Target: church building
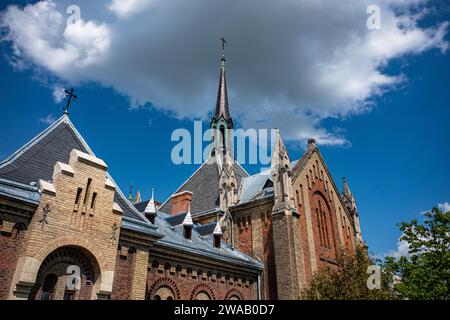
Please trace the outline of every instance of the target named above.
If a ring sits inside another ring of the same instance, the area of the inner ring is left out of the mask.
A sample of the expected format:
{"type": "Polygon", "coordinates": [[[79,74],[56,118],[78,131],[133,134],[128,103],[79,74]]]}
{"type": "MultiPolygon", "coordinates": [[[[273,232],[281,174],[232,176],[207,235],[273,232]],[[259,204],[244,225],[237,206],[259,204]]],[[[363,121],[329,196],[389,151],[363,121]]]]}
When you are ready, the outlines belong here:
{"type": "MultiPolygon", "coordinates": [[[[108,171],[107,159],[98,158],[70,120],[67,113],[30,141],[0,163],[0,299],[66,300],[113,299],[187,300],[192,299],[299,299],[316,271],[322,267],[335,265],[338,251],[354,252],[356,246],[364,245],[355,198],[345,180],[342,193],[337,187],[313,138],[308,141],[308,148],[300,159],[292,160],[278,131],[272,154],[271,169],[251,176],[234,158],[229,132],[234,126],[229,107],[224,56],[222,56],[216,107],[211,123],[213,147],[209,158],[160,205],[153,196],[150,200],[133,202],[120,189],[108,171]]],[[[155,186],[165,182],[153,181],[155,186]]]]}

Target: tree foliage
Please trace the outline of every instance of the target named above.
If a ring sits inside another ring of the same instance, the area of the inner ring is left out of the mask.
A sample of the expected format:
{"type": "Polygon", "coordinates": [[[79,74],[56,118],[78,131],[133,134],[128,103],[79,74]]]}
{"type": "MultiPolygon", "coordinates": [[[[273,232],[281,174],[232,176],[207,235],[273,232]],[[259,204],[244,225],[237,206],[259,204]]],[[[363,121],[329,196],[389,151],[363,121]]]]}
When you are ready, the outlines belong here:
{"type": "Polygon", "coordinates": [[[400,224],[400,229],[403,233],[401,240],[406,241],[409,246],[409,257],[403,256],[399,258],[391,257],[386,257],[384,263],[384,268],[386,272],[396,276],[400,279],[394,286],[394,291],[397,297],[403,299],[449,299],[450,289],[450,212],[443,212],[437,208],[433,208],[432,211],[424,214],[424,220],[421,224],[417,220],[413,220],[409,223],[404,222],[400,224]]]}
{"type": "Polygon", "coordinates": [[[312,280],[311,286],[303,292],[302,299],[315,300],[369,300],[390,299],[393,297],[388,285],[388,278],[381,272],[381,285],[380,289],[368,289],[367,282],[370,275],[367,272],[367,267],[373,264],[369,257],[365,248],[358,246],[353,254],[349,254],[342,250],[337,253],[337,266],[323,267],[316,272],[312,280]]]}

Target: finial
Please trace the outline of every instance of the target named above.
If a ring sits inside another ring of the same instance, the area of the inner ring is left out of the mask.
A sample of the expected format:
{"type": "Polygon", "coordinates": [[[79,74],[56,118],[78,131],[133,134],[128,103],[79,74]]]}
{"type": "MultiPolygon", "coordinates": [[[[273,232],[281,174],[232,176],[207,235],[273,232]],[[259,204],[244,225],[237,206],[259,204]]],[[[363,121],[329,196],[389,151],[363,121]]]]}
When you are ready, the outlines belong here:
{"type": "Polygon", "coordinates": [[[69,90],[65,89],[65,94],[68,99],[67,102],[66,107],[64,109],[64,114],[67,115],[69,115],[68,114],[72,99],[77,100],[77,94],[76,96],[74,92],[75,92],[73,88],[72,88],[69,90]]]}
{"type": "Polygon", "coordinates": [[[146,207],[144,211],[145,214],[149,214],[152,215],[156,214],[156,207],[154,201],[154,188],[152,188],[152,196],[146,207]]]}
{"type": "Polygon", "coordinates": [[[224,67],[224,62],[226,61],[225,54],[225,46],[227,43],[227,42],[224,37],[220,37],[219,39],[221,40],[222,50],[222,57],[221,59],[222,63],[222,67],[224,67]]]}
{"type": "Polygon", "coordinates": [[[215,228],[213,232],[213,235],[222,235],[223,233],[222,234],[222,229],[220,223],[220,222],[219,220],[216,224],[215,228]]]}
{"type": "Polygon", "coordinates": [[[130,185],[130,189],[129,193],[128,200],[131,201],[133,200],[132,193],[133,188],[133,184],[131,181],[130,185]]]}
{"type": "Polygon", "coordinates": [[[316,144],[316,140],[313,138],[311,138],[307,140],[309,146],[310,145],[315,145],[316,144]]]}
{"type": "Polygon", "coordinates": [[[191,227],[193,226],[193,222],[190,208],[190,204],[189,203],[188,211],[185,217],[185,218],[182,223],[183,225],[183,226],[187,227],[191,227]]]}

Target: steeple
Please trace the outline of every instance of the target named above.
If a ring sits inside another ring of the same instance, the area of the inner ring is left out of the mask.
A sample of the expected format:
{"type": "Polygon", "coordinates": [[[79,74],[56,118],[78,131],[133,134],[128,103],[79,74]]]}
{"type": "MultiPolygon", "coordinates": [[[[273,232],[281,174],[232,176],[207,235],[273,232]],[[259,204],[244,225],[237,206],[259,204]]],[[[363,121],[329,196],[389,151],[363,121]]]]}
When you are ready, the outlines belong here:
{"type": "Polygon", "coordinates": [[[216,103],[215,111],[214,116],[212,119],[211,128],[213,123],[219,121],[222,117],[226,121],[227,125],[227,129],[233,129],[233,122],[229,110],[228,98],[225,65],[226,60],[224,50],[226,42],[224,38],[221,38],[222,44],[222,52],[220,72],[219,79],[219,84],[216,103]]]}
{"type": "Polygon", "coordinates": [[[234,148],[232,147],[233,139],[231,131],[234,126],[229,110],[225,65],[226,60],[224,52],[226,41],[223,37],[220,39],[222,42],[222,52],[219,82],[215,112],[210,125],[212,132],[211,137],[213,144],[213,148],[210,156],[215,156],[220,153],[222,157],[234,148]]]}
{"type": "Polygon", "coordinates": [[[343,199],[344,203],[348,210],[351,214],[355,225],[356,237],[358,240],[362,242],[362,236],[360,224],[359,219],[359,215],[357,206],[355,198],[350,189],[347,182],[345,176],[343,179],[343,192],[342,190],[343,199]]]}
{"type": "Polygon", "coordinates": [[[345,177],[343,177],[343,192],[344,196],[348,197],[351,201],[352,195],[348,186],[348,184],[345,177]]]}
{"type": "Polygon", "coordinates": [[[131,203],[133,199],[132,190],[133,192],[133,185],[131,182],[130,187],[128,198],[128,199],[131,203]]]}
{"type": "Polygon", "coordinates": [[[154,200],[154,189],[152,189],[152,196],[145,209],[144,213],[147,214],[156,214],[156,208],[154,200]]]}

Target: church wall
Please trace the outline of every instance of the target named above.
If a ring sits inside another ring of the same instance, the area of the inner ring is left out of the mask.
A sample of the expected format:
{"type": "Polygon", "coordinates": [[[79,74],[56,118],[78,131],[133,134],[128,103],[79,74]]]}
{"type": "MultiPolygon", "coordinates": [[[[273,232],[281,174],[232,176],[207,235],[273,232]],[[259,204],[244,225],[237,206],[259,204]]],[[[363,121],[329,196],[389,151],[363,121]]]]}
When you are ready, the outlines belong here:
{"type": "MultiPolygon", "coordinates": [[[[41,200],[35,214],[31,220],[23,245],[23,250],[19,258],[19,265],[14,276],[14,284],[25,283],[34,284],[41,262],[53,251],[64,246],[71,246],[88,253],[93,257],[92,262],[98,270],[96,287],[90,299],[97,299],[96,293],[101,292],[107,294],[111,292],[116,259],[116,254],[121,222],[120,212],[113,210],[114,187],[106,183],[106,166],[102,165],[99,159],[91,158],[92,162],[88,159],[82,159],[75,154],[71,154],[69,166],[65,165],[63,169],[55,167],[55,172],[52,183],[41,182],[41,200]],[[47,204],[49,210],[45,215],[47,204]],[[77,193],[79,198],[77,203],[77,193]],[[79,187],[82,191],[78,192],[79,187]]],[[[17,298],[10,292],[10,298],[17,298]]]]}
{"type": "MultiPolygon", "coordinates": [[[[212,300],[225,300],[229,299],[233,296],[243,300],[257,299],[257,278],[242,275],[224,271],[216,268],[209,268],[204,266],[184,263],[179,261],[156,257],[151,257],[147,275],[147,288],[146,299],[155,299],[155,295],[163,290],[175,300],[195,300],[201,298],[206,298],[204,294],[212,300]]],[[[163,300],[165,296],[160,296],[163,300]]]]}
{"type": "Polygon", "coordinates": [[[17,264],[19,253],[21,249],[23,240],[26,230],[23,230],[25,224],[18,223],[15,221],[9,221],[1,219],[6,217],[0,213],[0,300],[4,300],[8,299],[10,288],[17,264]]]}
{"type": "Polygon", "coordinates": [[[136,255],[136,251],[131,248],[126,247],[122,245],[119,246],[116,260],[115,274],[113,284],[113,288],[111,296],[111,300],[127,300],[131,299],[132,287],[133,283],[136,255]]]}
{"type": "Polygon", "coordinates": [[[276,284],[276,270],[274,254],[273,239],[272,217],[273,199],[263,199],[254,201],[248,204],[234,207],[231,210],[233,216],[235,232],[237,235],[236,247],[241,251],[246,253],[264,264],[264,270],[262,276],[262,295],[264,299],[276,299],[277,295],[276,284]],[[247,221],[247,229],[243,225],[242,221],[247,221]],[[250,218],[250,223],[248,223],[248,218],[250,218]],[[239,229],[239,220],[241,223],[239,229]]]}
{"type": "Polygon", "coordinates": [[[304,236],[304,244],[308,243],[309,250],[304,250],[306,273],[306,280],[309,283],[317,267],[336,264],[336,253],[339,248],[344,248],[349,252],[353,252],[353,235],[352,228],[338,194],[339,191],[335,189],[332,180],[317,153],[314,152],[300,173],[295,176],[293,180],[293,186],[296,198],[296,205],[301,215],[301,229],[304,236]],[[324,216],[319,216],[315,213],[319,211],[319,200],[325,214],[326,220],[324,220],[324,216]],[[326,227],[324,232],[319,233],[319,226],[326,227]],[[348,223],[342,225],[346,219],[348,223]]]}

